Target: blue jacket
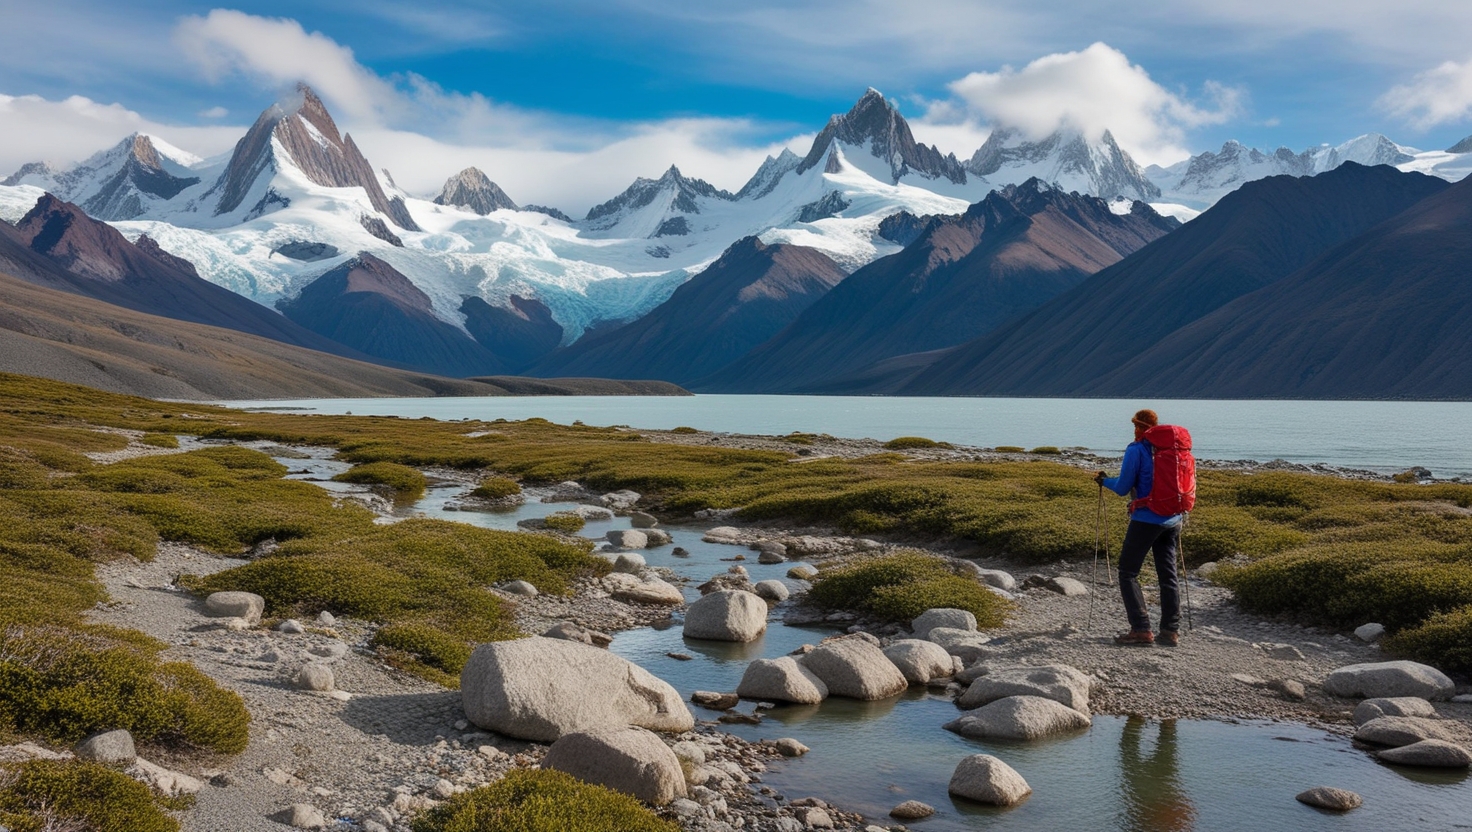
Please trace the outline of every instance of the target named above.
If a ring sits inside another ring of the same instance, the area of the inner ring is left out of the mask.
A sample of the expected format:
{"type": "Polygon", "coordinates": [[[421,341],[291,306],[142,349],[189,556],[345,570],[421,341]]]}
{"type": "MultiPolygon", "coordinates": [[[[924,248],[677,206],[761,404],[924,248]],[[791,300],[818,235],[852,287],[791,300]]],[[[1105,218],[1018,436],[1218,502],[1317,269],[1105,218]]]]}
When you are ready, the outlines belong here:
{"type": "MultiPolygon", "coordinates": [[[[1102,480],[1105,487],[1122,496],[1129,496],[1133,491],[1133,499],[1141,499],[1148,496],[1153,484],[1153,452],[1149,444],[1143,441],[1130,443],[1125,452],[1119,476],[1102,480]]],[[[1162,516],[1143,506],[1131,512],[1131,520],[1158,525],[1177,525],[1182,521],[1183,515],[1162,516]]]]}

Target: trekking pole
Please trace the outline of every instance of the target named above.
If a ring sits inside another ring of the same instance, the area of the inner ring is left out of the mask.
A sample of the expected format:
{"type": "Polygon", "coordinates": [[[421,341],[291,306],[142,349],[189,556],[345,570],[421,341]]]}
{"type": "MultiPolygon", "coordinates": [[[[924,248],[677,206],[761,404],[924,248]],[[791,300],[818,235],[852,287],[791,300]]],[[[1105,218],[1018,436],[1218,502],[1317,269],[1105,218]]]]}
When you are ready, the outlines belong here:
{"type": "Polygon", "coordinates": [[[1100,482],[1095,516],[1096,525],[1091,576],[1090,599],[1086,631],[1091,631],[1093,614],[1095,604],[1094,600],[1097,593],[1097,568],[1100,550],[1104,500],[1102,483],[1100,482]]]}
{"type": "Polygon", "coordinates": [[[1189,520],[1189,512],[1185,512],[1182,521],[1180,535],[1178,539],[1178,553],[1180,564],[1180,572],[1179,579],[1182,586],[1186,604],[1187,618],[1187,631],[1194,629],[1192,609],[1189,588],[1189,581],[1184,550],[1184,533],[1189,520]]]}

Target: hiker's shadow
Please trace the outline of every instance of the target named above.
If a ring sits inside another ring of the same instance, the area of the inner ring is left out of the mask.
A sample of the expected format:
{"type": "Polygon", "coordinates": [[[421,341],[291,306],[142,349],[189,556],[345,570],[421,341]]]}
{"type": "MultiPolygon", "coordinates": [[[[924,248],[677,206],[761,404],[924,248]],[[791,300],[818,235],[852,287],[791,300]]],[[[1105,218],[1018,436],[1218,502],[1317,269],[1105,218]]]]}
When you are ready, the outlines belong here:
{"type": "Polygon", "coordinates": [[[440,692],[383,695],[357,694],[345,704],[340,713],[344,722],[365,734],[385,736],[393,742],[406,745],[433,745],[439,738],[456,739],[462,732],[455,729],[455,722],[465,719],[460,691],[448,690],[440,692]]]}

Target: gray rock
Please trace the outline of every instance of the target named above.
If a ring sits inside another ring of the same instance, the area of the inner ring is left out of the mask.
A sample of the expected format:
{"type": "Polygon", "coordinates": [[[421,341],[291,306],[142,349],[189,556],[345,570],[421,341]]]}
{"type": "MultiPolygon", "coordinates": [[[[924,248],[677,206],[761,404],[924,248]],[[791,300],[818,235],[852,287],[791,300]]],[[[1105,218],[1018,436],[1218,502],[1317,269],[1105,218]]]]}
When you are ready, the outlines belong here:
{"type": "Polygon", "coordinates": [[[1275,679],[1268,683],[1269,688],[1279,693],[1286,699],[1294,701],[1304,701],[1308,695],[1303,683],[1294,679],[1275,679]]]}
{"type": "Polygon", "coordinates": [[[1378,623],[1367,623],[1359,627],[1354,630],[1354,635],[1362,641],[1368,643],[1374,643],[1380,640],[1385,634],[1385,627],[1378,623]]]}
{"type": "Polygon", "coordinates": [[[878,700],[897,695],[907,689],[908,682],[903,675],[875,644],[857,636],[849,636],[823,642],[804,657],[803,664],[826,684],[830,695],[865,700],[878,700]]]}
{"type": "Polygon", "coordinates": [[[295,619],[288,619],[279,623],[275,629],[279,632],[286,634],[295,634],[297,635],[305,633],[305,627],[301,622],[295,619]]]}
{"type": "Polygon", "coordinates": [[[603,506],[618,511],[629,511],[643,496],[636,492],[626,489],[606,494],[595,501],[603,506]]]}
{"type": "Polygon", "coordinates": [[[276,817],[279,821],[294,828],[303,829],[324,829],[327,825],[326,819],[323,812],[310,804],[302,803],[292,804],[286,809],[278,813],[276,817]]]}
{"type": "Polygon", "coordinates": [[[884,654],[911,684],[926,684],[935,678],[950,676],[953,668],[953,657],[942,647],[932,642],[919,639],[902,639],[883,648],[884,654]]]}
{"type": "Polygon", "coordinates": [[[811,566],[805,565],[799,565],[788,570],[787,577],[799,580],[810,581],[818,576],[818,570],[811,566]]]}
{"type": "Polygon", "coordinates": [[[1354,736],[1357,741],[1383,746],[1398,747],[1409,745],[1428,739],[1451,740],[1456,737],[1440,721],[1420,717],[1382,716],[1365,723],[1358,728],[1354,736]]]}
{"type": "Polygon", "coordinates": [[[670,544],[673,539],[669,533],[661,529],[652,528],[643,530],[647,540],[647,547],[654,548],[670,544]]]}
{"type": "Polygon", "coordinates": [[[911,622],[911,629],[917,639],[928,639],[931,630],[937,628],[956,629],[974,632],[976,628],[976,618],[971,612],[952,608],[934,608],[925,611],[911,622]]]}
{"type": "Polygon", "coordinates": [[[207,616],[218,618],[243,618],[252,626],[259,623],[265,607],[263,596],[252,593],[236,591],[214,592],[205,599],[204,611],[207,616]]]}
{"type": "Polygon", "coordinates": [[[1017,589],[1017,580],[1009,573],[1001,570],[981,569],[978,577],[981,581],[989,586],[1011,593],[1017,589]]]}
{"type": "Polygon", "coordinates": [[[1400,765],[1452,768],[1466,768],[1472,765],[1472,753],[1458,745],[1442,739],[1426,739],[1407,745],[1382,751],[1377,754],[1378,758],[1384,761],[1400,765]]]}
{"type": "Polygon", "coordinates": [[[799,741],[793,738],[780,738],[773,741],[773,745],[779,753],[787,757],[797,757],[805,754],[811,749],[799,741]]]}
{"type": "Polygon", "coordinates": [[[674,743],[671,747],[677,758],[695,767],[703,766],[707,759],[703,746],[693,741],[686,740],[674,743]]]}
{"type": "Polygon", "coordinates": [[[715,710],[728,710],[735,707],[739,704],[740,698],[736,693],[723,693],[708,691],[694,691],[691,696],[691,701],[700,706],[715,710]]]}
{"type": "Polygon", "coordinates": [[[1296,795],[1296,800],[1307,805],[1332,811],[1348,811],[1362,805],[1363,801],[1360,795],[1354,792],[1338,788],[1321,786],[1313,788],[1296,795]]]}
{"type": "Polygon", "coordinates": [[[1061,576],[1048,579],[1043,586],[1047,589],[1068,597],[1084,596],[1089,594],[1089,587],[1080,581],[1069,577],[1061,576]]]}
{"type": "Polygon", "coordinates": [[[781,542],[769,540],[759,540],[751,546],[761,553],[772,554],[784,559],[787,557],[787,546],[781,542]]]}
{"type": "Polygon", "coordinates": [[[653,577],[642,578],[626,573],[613,573],[605,578],[605,585],[609,587],[610,595],[615,599],[629,603],[654,605],[677,606],[684,603],[684,597],[679,588],[661,579],[653,577]]]}
{"type": "Polygon", "coordinates": [[[92,735],[78,743],[74,748],[74,752],[78,758],[111,765],[131,763],[137,756],[133,738],[129,731],[119,729],[92,735]]]}
{"type": "Polygon", "coordinates": [[[742,534],[740,530],[733,527],[717,527],[709,530],[703,535],[702,540],[709,543],[726,544],[730,545],[739,544],[742,534]]]}
{"type": "Polygon", "coordinates": [[[565,511],[564,513],[573,514],[587,521],[597,521],[610,520],[615,516],[613,512],[607,508],[597,506],[579,505],[565,511]]]}
{"type": "Polygon", "coordinates": [[[631,511],[628,516],[632,527],[636,529],[650,529],[655,528],[658,524],[658,520],[653,515],[640,511],[631,511]]]}
{"type": "Polygon", "coordinates": [[[764,551],[759,553],[757,560],[759,564],[771,565],[781,563],[786,560],[784,556],[773,552],[764,551]]]}
{"type": "Polygon", "coordinates": [[[773,659],[758,659],[748,665],[736,691],[742,698],[766,701],[778,701],[802,704],[815,704],[824,700],[829,692],[826,684],[811,671],[789,655],[773,659]]]}
{"type": "Polygon", "coordinates": [[[1009,806],[1019,803],[1032,793],[1032,789],[1018,772],[997,758],[989,755],[979,754],[964,758],[955,769],[948,786],[949,794],[987,804],[1009,806]]]}
{"type": "Polygon", "coordinates": [[[532,597],[539,595],[539,591],[534,585],[527,581],[523,580],[516,580],[504,584],[500,587],[503,591],[511,594],[532,597]]]}
{"type": "Polygon", "coordinates": [[[790,592],[784,583],[778,580],[770,579],[757,582],[754,587],[754,593],[764,599],[779,603],[788,599],[790,592]]]}
{"type": "MultiPolygon", "coordinates": [[[[643,549],[648,547],[649,540],[645,531],[633,529],[625,530],[609,530],[605,536],[608,541],[616,546],[628,549],[643,549]]],[[[643,558],[639,557],[640,567],[645,566],[642,562],[643,558]]]]}
{"type": "Polygon", "coordinates": [[[646,729],[631,727],[616,727],[592,731],[567,733],[554,742],[541,763],[543,768],[560,770],[586,782],[602,785],[654,805],[663,805],[686,795],[686,785],[682,768],[676,754],[658,737],[646,729]]]}
{"type": "Polygon", "coordinates": [[[739,642],[750,642],[759,637],[766,629],[768,608],[765,601],[753,593],[730,589],[711,592],[691,604],[685,614],[684,635],[689,638],[739,642]]]}
{"type": "Polygon", "coordinates": [[[558,639],[577,642],[597,647],[607,647],[613,639],[610,635],[578,625],[572,622],[564,621],[552,626],[541,635],[545,638],[558,639]]]}
{"type": "Polygon", "coordinates": [[[1452,697],[1451,701],[1460,704],[1472,704],[1472,694],[1460,694],[1452,697]]]}
{"type": "Polygon", "coordinates": [[[319,613],[318,618],[318,623],[325,627],[333,627],[337,622],[336,617],[331,613],[324,610],[319,613]]]}
{"type": "Polygon", "coordinates": [[[953,656],[960,658],[964,663],[973,664],[985,658],[990,653],[986,645],[993,640],[988,636],[977,632],[951,628],[937,627],[930,630],[928,640],[940,646],[953,656]]]}
{"type": "Polygon", "coordinates": [[[1002,698],[965,713],[942,727],[963,736],[980,739],[990,738],[1029,741],[1057,734],[1084,729],[1091,725],[1090,717],[1048,698],[1024,695],[1002,698]]]}
{"type": "Polygon", "coordinates": [[[889,813],[892,817],[903,820],[915,820],[927,817],[934,814],[935,810],[932,806],[916,800],[908,800],[897,805],[889,813]]]}
{"type": "Polygon", "coordinates": [[[1012,696],[1039,696],[1056,701],[1084,715],[1090,714],[1089,701],[1090,681],[1087,675],[1070,666],[1057,664],[1044,666],[1016,666],[991,668],[987,674],[973,681],[957,702],[963,709],[971,710],[996,700],[1012,696]]]}
{"type": "Polygon", "coordinates": [[[169,797],[178,797],[183,795],[194,794],[202,790],[204,786],[204,782],[191,776],[156,765],[140,757],[135,759],[131,765],[123,772],[133,779],[145,784],[157,792],[169,797]]]}
{"type": "Polygon", "coordinates": [[[533,637],[483,644],[476,649],[461,672],[461,694],[468,719],[477,726],[521,739],[550,742],[568,732],[631,725],[658,731],[681,732],[693,729],[694,719],[679,693],[671,686],[636,665],[607,651],[570,641],[533,637]]]}
{"type": "Polygon", "coordinates": [[[1447,699],[1455,692],[1455,685],[1445,674],[1430,666],[1410,661],[1401,660],[1379,663],[1368,663],[1345,666],[1332,671],[1323,683],[1324,690],[1339,697],[1382,698],[1412,696],[1430,700],[1447,699]]]}
{"type": "Polygon", "coordinates": [[[1433,717],[1437,715],[1434,706],[1424,699],[1414,697],[1371,698],[1363,701],[1354,710],[1353,718],[1356,725],[1363,725],[1375,719],[1386,716],[1421,717],[1433,717]]]}
{"type": "Polygon", "coordinates": [[[331,667],[324,663],[312,662],[304,665],[299,671],[295,681],[297,687],[302,690],[320,692],[329,692],[335,689],[335,676],[331,667]]]}

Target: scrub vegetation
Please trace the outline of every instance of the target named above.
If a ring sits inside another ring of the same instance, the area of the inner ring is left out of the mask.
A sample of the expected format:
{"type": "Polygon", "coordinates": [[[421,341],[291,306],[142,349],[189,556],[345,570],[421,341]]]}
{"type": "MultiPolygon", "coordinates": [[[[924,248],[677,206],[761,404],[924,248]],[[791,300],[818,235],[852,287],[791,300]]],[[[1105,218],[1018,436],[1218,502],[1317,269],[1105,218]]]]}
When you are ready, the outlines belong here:
{"type": "Polygon", "coordinates": [[[930,608],[953,608],[971,611],[981,629],[1003,625],[1009,603],[974,580],[952,572],[941,559],[917,552],[909,551],[869,559],[840,568],[821,572],[810,592],[813,601],[828,608],[864,610],[889,621],[909,622],[930,608]]]}
{"type": "Polygon", "coordinates": [[[655,815],[632,797],[598,785],[588,784],[556,770],[516,770],[495,783],[456,796],[413,820],[412,832],[603,832],[608,829],[623,832],[678,832],[678,826],[655,815]]]}

